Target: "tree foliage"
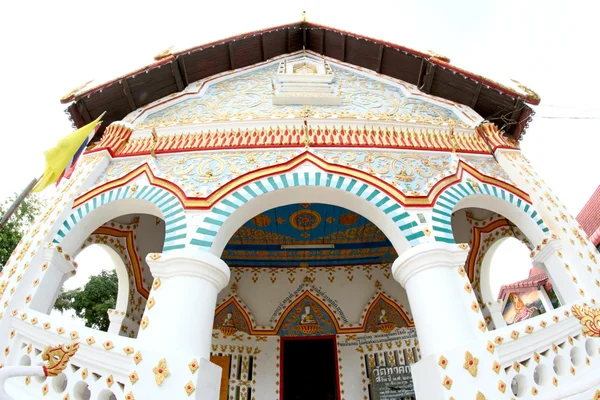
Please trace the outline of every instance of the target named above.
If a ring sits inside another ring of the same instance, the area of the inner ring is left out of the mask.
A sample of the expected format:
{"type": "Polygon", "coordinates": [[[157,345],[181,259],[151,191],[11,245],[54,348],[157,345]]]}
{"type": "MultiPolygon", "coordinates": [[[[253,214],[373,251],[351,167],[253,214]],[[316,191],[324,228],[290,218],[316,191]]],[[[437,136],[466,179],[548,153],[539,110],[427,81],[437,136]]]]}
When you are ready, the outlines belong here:
{"type": "Polygon", "coordinates": [[[71,309],[75,311],[76,316],[84,320],[86,326],[104,331],[108,330],[110,322],[108,316],[108,309],[115,309],[118,290],[118,278],[115,270],[110,271],[103,271],[98,275],[92,276],[83,289],[79,288],[73,290],[61,292],[55,304],[54,308],[60,311],[71,309]]]}
{"type": "MultiPolygon", "coordinates": [[[[35,195],[30,195],[25,199],[11,217],[4,227],[0,231],[0,270],[3,269],[11,254],[18,244],[27,229],[32,223],[34,219],[39,213],[41,207],[41,203],[35,195]]],[[[0,205],[0,215],[4,215],[17,196],[16,193],[0,205]]]]}

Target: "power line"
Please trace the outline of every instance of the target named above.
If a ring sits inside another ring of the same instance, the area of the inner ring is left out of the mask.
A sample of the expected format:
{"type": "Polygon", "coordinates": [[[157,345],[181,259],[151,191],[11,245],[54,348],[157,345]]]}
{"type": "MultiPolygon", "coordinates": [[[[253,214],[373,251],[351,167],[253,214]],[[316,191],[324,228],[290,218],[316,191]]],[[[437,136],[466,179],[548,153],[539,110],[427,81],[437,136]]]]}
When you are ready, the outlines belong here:
{"type": "Polygon", "coordinates": [[[592,116],[588,117],[580,116],[543,116],[537,115],[536,118],[551,119],[568,119],[589,120],[596,120],[600,119],[600,116],[592,116]]]}

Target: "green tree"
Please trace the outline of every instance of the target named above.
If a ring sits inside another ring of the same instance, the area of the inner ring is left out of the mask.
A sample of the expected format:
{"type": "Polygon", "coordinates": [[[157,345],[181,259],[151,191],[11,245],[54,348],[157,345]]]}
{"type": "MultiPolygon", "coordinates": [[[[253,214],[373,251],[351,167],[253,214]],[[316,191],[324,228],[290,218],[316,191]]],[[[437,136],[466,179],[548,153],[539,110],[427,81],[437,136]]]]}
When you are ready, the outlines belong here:
{"type": "Polygon", "coordinates": [[[111,271],[103,271],[98,275],[92,276],[83,289],[79,288],[68,291],[62,291],[55,303],[54,308],[62,312],[69,309],[74,309],[76,316],[84,320],[86,326],[104,331],[108,330],[110,322],[107,314],[108,310],[115,308],[118,289],[118,280],[115,269],[111,271]]]}
{"type": "MultiPolygon", "coordinates": [[[[39,213],[41,207],[41,203],[35,195],[30,195],[25,199],[11,217],[4,227],[0,231],[0,271],[3,269],[11,254],[18,244],[25,232],[27,228],[31,225],[35,218],[39,213]]],[[[0,215],[4,215],[17,196],[16,194],[0,205],[0,215]]]]}

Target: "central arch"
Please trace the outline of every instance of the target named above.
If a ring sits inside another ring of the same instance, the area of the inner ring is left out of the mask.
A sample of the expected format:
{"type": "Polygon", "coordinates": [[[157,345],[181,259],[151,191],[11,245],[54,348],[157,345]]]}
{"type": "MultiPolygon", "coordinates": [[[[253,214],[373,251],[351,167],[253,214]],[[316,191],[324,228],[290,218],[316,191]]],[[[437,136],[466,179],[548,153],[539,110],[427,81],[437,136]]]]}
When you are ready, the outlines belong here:
{"type": "Polygon", "coordinates": [[[259,179],[240,188],[216,204],[202,221],[190,243],[204,251],[208,251],[219,256],[229,239],[237,229],[253,216],[275,207],[302,202],[316,202],[343,207],[364,216],[380,228],[390,240],[396,250],[400,252],[425,241],[425,235],[413,216],[396,200],[367,182],[357,179],[313,169],[309,171],[293,172],[259,179]]]}

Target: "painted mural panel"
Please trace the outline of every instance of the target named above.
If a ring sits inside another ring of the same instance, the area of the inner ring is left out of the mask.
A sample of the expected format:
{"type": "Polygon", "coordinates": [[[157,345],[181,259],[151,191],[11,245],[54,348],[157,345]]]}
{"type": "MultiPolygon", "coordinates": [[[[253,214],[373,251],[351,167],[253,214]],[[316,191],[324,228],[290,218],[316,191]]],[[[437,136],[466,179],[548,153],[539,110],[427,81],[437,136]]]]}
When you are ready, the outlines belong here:
{"type": "Polygon", "coordinates": [[[336,328],[331,318],[319,304],[309,297],[306,297],[296,304],[286,317],[283,322],[279,331],[279,336],[309,336],[332,335],[336,335],[336,328]]]}
{"type": "Polygon", "coordinates": [[[250,333],[250,327],[248,326],[248,322],[244,317],[244,313],[240,310],[238,305],[232,300],[228,305],[221,309],[215,317],[214,327],[222,332],[225,337],[230,336],[238,331],[243,332],[250,333]]]}
{"type": "Polygon", "coordinates": [[[395,250],[383,232],[374,224],[362,216],[344,208],[331,205],[315,203],[301,203],[288,205],[269,210],[252,218],[236,231],[229,241],[223,252],[222,257],[230,267],[246,266],[255,267],[295,267],[367,264],[377,264],[391,262],[397,257],[395,250]],[[283,247],[290,245],[307,247],[289,248],[283,247]],[[316,245],[323,245],[323,248],[310,248],[316,245]]]}
{"type": "Polygon", "coordinates": [[[511,292],[503,313],[504,319],[508,325],[529,319],[546,312],[541,299],[541,293],[539,290],[527,292],[511,292]]]}

